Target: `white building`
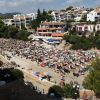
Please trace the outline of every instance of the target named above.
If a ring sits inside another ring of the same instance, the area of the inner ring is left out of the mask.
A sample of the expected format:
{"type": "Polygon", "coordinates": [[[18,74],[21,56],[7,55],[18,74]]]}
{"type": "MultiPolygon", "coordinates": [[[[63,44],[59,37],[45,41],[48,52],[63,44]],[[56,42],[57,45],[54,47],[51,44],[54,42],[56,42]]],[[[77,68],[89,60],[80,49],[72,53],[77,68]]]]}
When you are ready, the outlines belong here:
{"type": "Polygon", "coordinates": [[[100,24],[96,24],[95,27],[95,31],[96,31],[100,30],[100,24]]]}
{"type": "Polygon", "coordinates": [[[82,19],[82,15],[77,15],[74,19],[76,22],[81,20],[82,19]]]}
{"type": "Polygon", "coordinates": [[[14,19],[3,19],[2,22],[3,20],[4,24],[8,26],[9,25],[14,25],[14,19]]]}
{"type": "Polygon", "coordinates": [[[37,14],[35,13],[28,13],[30,14],[26,14],[26,15],[31,17],[33,21],[35,18],[36,20],[37,14]]]}
{"type": "Polygon", "coordinates": [[[41,36],[45,36],[48,37],[46,36],[51,37],[63,37],[65,32],[64,28],[65,30],[65,23],[63,22],[43,22],[41,23],[39,28],[37,28],[37,32],[36,35],[41,36]]]}
{"type": "Polygon", "coordinates": [[[87,15],[87,21],[91,21],[92,22],[96,21],[100,21],[100,7],[97,8],[89,13],[87,15]]]}
{"type": "Polygon", "coordinates": [[[31,14],[19,14],[13,15],[13,19],[3,19],[4,24],[7,25],[14,25],[15,27],[19,27],[21,30],[22,26],[26,28],[28,28],[29,25],[32,20],[36,19],[37,14],[33,13],[29,13],[31,14]]]}
{"type": "Polygon", "coordinates": [[[31,13],[29,14],[18,14],[13,16],[15,26],[20,28],[21,29],[23,25],[25,28],[28,28],[29,25],[32,20],[36,19],[36,14],[35,13],[31,13]]]}
{"type": "Polygon", "coordinates": [[[87,24],[89,25],[85,24],[78,24],[80,25],[76,25],[76,31],[81,32],[85,32],[85,31],[89,32],[93,32],[94,30],[94,25],[92,24],[87,24]]]}
{"type": "Polygon", "coordinates": [[[53,19],[56,23],[57,20],[59,22],[67,20],[72,20],[72,18],[71,14],[68,13],[64,11],[59,11],[55,10],[57,11],[52,11],[51,15],[53,19]]]}
{"type": "Polygon", "coordinates": [[[76,21],[80,21],[83,17],[87,15],[88,12],[87,9],[83,8],[85,9],[82,8],[81,10],[81,8],[74,11],[74,17],[75,15],[74,20],[76,21]]]}
{"type": "Polygon", "coordinates": [[[44,32],[49,33],[64,33],[65,31],[64,30],[65,26],[66,26],[64,22],[43,22],[41,23],[39,28],[37,28],[38,33],[46,33],[44,32]]]}

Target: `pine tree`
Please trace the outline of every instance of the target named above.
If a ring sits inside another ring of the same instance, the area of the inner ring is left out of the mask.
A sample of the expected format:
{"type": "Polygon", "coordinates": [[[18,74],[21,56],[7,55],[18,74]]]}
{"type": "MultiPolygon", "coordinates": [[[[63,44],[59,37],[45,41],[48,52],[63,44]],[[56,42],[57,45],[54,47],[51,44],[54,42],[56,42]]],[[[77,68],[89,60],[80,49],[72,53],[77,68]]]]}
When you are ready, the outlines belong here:
{"type": "Polygon", "coordinates": [[[83,83],[83,86],[87,89],[93,90],[98,98],[100,98],[100,59],[98,58],[94,61],[93,61],[90,67],[90,72],[86,78],[85,79],[83,83]]]}

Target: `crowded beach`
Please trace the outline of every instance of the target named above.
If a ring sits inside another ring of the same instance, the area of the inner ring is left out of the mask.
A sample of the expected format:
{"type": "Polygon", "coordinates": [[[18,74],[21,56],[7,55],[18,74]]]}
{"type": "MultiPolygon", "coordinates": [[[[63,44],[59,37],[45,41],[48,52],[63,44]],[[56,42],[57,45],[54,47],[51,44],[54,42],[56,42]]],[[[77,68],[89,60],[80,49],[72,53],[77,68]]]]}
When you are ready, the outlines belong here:
{"type": "MultiPolygon", "coordinates": [[[[41,71],[40,73],[37,69],[37,71],[32,70],[34,75],[38,77],[40,76],[42,77],[41,80],[44,79],[48,79],[46,80],[51,81],[52,74],[53,73],[56,73],[60,75],[61,76],[60,80],[61,82],[65,82],[69,80],[65,78],[70,76],[66,76],[66,75],[70,75],[71,72],[73,80],[76,76],[76,78],[80,77],[84,77],[84,75],[88,73],[88,69],[87,67],[93,59],[100,56],[100,51],[98,50],[86,50],[88,51],[80,50],[68,50],[63,47],[58,48],[58,45],[53,45],[44,43],[44,42],[39,40],[37,41],[25,41],[10,39],[0,39],[0,54],[4,55],[2,56],[7,56],[7,57],[10,61],[12,55],[13,57],[17,56],[21,58],[26,58],[24,59],[29,60],[33,62],[36,62],[40,68],[48,68],[47,73],[45,73],[41,75],[41,71]],[[49,70],[52,70],[52,73],[51,73],[49,73],[49,70]],[[11,55],[8,54],[10,53],[11,55]]],[[[58,80],[55,80],[55,84],[57,81],[58,80]]]]}

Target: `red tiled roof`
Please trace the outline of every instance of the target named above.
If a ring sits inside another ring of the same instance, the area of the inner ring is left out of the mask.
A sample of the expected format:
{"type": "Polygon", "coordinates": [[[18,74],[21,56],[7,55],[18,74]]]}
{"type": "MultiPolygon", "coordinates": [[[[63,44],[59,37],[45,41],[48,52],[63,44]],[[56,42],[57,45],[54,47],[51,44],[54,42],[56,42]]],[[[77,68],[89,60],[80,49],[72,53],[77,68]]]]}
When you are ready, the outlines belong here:
{"type": "Polygon", "coordinates": [[[47,28],[37,28],[37,30],[47,30],[47,28]]]}
{"type": "Polygon", "coordinates": [[[64,35],[65,34],[58,33],[54,33],[50,36],[57,37],[63,37],[64,35]]]}
{"type": "Polygon", "coordinates": [[[37,28],[37,30],[63,30],[63,28],[37,28]]]}
{"type": "Polygon", "coordinates": [[[45,22],[41,23],[41,25],[64,25],[66,23],[62,22],[45,22]]]}

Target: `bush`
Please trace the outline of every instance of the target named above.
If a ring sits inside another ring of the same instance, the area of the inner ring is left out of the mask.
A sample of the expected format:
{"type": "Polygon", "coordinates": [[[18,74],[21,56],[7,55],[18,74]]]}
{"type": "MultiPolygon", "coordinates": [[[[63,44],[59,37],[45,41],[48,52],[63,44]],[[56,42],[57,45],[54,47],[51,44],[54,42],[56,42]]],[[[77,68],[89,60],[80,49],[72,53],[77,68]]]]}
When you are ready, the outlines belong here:
{"type": "Polygon", "coordinates": [[[67,43],[68,41],[71,45],[72,44],[71,50],[72,49],[76,50],[79,49],[88,50],[89,49],[97,47],[95,48],[100,49],[100,36],[94,36],[96,37],[92,36],[88,37],[87,38],[83,36],[81,37],[80,37],[76,35],[66,35],[63,37],[64,41],[65,39],[67,43]]]}
{"type": "Polygon", "coordinates": [[[11,74],[12,74],[14,79],[23,79],[24,78],[23,73],[23,72],[17,69],[11,69],[10,72],[11,70],[11,74]]]}
{"type": "Polygon", "coordinates": [[[100,38],[98,38],[95,42],[95,44],[98,50],[99,48],[100,50],[100,38]]]}
{"type": "Polygon", "coordinates": [[[6,69],[0,70],[0,79],[7,82],[8,83],[19,79],[23,79],[23,77],[24,77],[22,72],[20,70],[16,69],[11,69],[13,68],[9,69],[8,68],[6,69]]]}
{"type": "Polygon", "coordinates": [[[48,94],[49,95],[52,93],[54,93],[55,97],[62,97],[64,93],[62,88],[59,86],[55,85],[52,87],[50,87],[48,94]]]}
{"type": "Polygon", "coordinates": [[[83,83],[84,88],[92,90],[95,92],[97,97],[100,98],[100,59],[97,58],[96,60],[92,62],[91,66],[88,68],[90,69],[90,73],[88,75],[85,79],[83,83]]]}
{"type": "Polygon", "coordinates": [[[50,93],[54,93],[56,97],[60,97],[71,98],[75,98],[73,99],[79,98],[79,88],[77,88],[76,84],[74,88],[73,85],[75,84],[71,83],[69,84],[67,84],[63,87],[58,86],[54,85],[52,88],[51,86],[48,93],[50,96],[50,93]]]}
{"type": "Polygon", "coordinates": [[[76,87],[72,87],[75,85],[72,83],[68,84],[66,84],[63,89],[64,89],[64,96],[67,98],[75,98],[73,99],[79,98],[79,91],[76,85],[74,86],[76,87]]]}
{"type": "Polygon", "coordinates": [[[23,27],[22,26],[22,30],[18,30],[18,27],[15,27],[11,25],[9,26],[4,25],[0,19],[0,38],[10,38],[15,39],[24,40],[24,41],[28,40],[28,36],[32,33],[30,33],[26,31],[24,30],[27,30],[23,27]]]}
{"type": "Polygon", "coordinates": [[[17,34],[17,39],[26,41],[27,39],[28,41],[28,36],[32,33],[30,33],[26,31],[21,30],[21,32],[20,30],[17,34]]]}

